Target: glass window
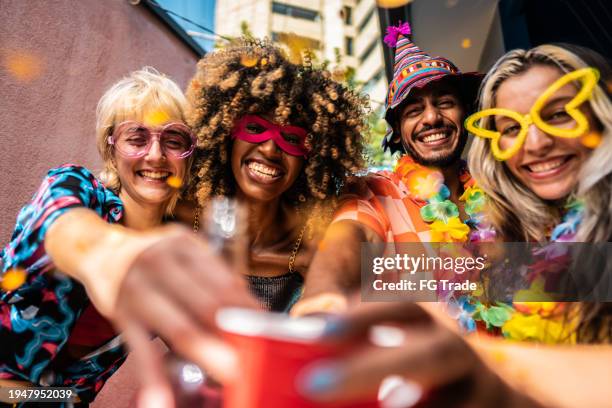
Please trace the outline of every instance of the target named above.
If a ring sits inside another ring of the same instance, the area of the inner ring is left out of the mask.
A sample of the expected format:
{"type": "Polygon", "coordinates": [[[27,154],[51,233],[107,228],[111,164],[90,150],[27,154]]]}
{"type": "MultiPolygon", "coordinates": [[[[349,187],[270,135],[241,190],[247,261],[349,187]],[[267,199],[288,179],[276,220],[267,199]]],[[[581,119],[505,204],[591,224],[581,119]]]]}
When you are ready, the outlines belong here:
{"type": "Polygon", "coordinates": [[[352,16],[352,8],[348,6],[344,6],[343,10],[343,14],[344,20],[345,25],[351,25],[353,21],[352,16]]]}
{"type": "Polygon", "coordinates": [[[351,37],[345,37],[345,53],[350,56],[354,55],[353,40],[353,38],[351,37]]]}
{"type": "Polygon", "coordinates": [[[362,54],[359,58],[361,63],[362,63],[369,57],[376,47],[377,45],[377,39],[375,38],[362,54]]]}
{"type": "Polygon", "coordinates": [[[275,13],[297,18],[313,21],[318,20],[319,14],[317,11],[304,8],[297,6],[276,2],[272,2],[272,11],[275,13]]]}
{"type": "Polygon", "coordinates": [[[361,32],[367,25],[372,18],[376,9],[376,7],[372,7],[371,9],[363,19],[359,25],[358,27],[358,31],[361,32]]]}

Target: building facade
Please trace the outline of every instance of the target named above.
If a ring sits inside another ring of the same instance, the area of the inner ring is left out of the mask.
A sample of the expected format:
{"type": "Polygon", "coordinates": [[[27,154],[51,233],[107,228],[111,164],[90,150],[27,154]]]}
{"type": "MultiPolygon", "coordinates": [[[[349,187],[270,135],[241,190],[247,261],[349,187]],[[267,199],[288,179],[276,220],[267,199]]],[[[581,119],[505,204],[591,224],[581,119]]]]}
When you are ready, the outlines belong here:
{"type": "Polygon", "coordinates": [[[233,37],[240,36],[246,26],[255,38],[267,37],[277,42],[286,43],[293,40],[313,50],[320,61],[329,61],[331,70],[337,65],[346,69],[354,70],[357,88],[370,96],[374,109],[382,104],[386,90],[387,80],[385,76],[380,27],[375,0],[224,0],[216,3],[215,30],[218,34],[233,37]]]}

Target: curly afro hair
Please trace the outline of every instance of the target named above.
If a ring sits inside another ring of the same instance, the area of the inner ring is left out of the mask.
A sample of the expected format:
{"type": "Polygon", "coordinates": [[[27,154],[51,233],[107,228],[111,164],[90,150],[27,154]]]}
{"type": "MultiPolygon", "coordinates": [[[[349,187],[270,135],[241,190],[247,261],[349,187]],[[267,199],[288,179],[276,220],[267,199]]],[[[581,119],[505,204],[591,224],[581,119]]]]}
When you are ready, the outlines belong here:
{"type": "Polygon", "coordinates": [[[361,135],[366,126],[366,114],[369,109],[367,99],[332,80],[330,72],[291,63],[282,50],[266,41],[241,39],[231,45],[208,54],[198,62],[197,71],[188,88],[187,96],[193,110],[186,115],[189,123],[197,137],[197,149],[190,182],[192,195],[203,208],[212,196],[231,196],[235,194],[236,184],[231,168],[232,129],[235,122],[245,115],[267,113],[276,123],[301,126],[308,131],[306,144],[310,151],[300,175],[292,187],[281,197],[302,207],[307,206],[313,211],[325,209],[329,212],[335,208],[339,191],[349,177],[364,168],[364,141],[361,135]]]}

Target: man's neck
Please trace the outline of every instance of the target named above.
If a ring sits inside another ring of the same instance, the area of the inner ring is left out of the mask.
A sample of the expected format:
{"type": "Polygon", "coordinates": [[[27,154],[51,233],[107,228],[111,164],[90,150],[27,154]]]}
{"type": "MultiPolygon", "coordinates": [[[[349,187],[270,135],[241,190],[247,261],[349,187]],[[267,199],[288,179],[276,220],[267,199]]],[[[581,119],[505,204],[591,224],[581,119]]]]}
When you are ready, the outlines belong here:
{"type": "Polygon", "coordinates": [[[451,194],[451,200],[456,203],[463,192],[463,186],[459,178],[460,173],[462,164],[460,160],[458,160],[453,163],[445,167],[440,168],[440,169],[444,176],[445,184],[448,188],[451,194]]]}

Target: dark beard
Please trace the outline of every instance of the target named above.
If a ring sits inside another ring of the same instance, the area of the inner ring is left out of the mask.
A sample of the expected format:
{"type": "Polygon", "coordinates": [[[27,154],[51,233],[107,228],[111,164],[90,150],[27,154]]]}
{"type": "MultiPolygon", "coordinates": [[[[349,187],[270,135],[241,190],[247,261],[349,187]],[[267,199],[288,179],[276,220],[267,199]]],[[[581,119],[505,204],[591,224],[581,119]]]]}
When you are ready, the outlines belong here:
{"type": "Polygon", "coordinates": [[[410,144],[402,142],[403,147],[405,152],[411,156],[416,163],[426,166],[443,168],[455,163],[459,160],[467,142],[467,131],[463,130],[460,135],[457,147],[450,153],[446,155],[433,158],[425,158],[415,151],[410,144]]]}

